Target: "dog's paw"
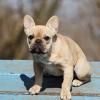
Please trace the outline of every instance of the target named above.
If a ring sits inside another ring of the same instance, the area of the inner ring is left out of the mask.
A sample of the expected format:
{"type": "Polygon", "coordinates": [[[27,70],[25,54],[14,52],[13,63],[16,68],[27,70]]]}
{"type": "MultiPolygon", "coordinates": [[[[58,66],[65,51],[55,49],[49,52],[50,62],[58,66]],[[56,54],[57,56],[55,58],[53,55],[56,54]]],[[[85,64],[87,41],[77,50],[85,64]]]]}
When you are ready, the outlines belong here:
{"type": "Polygon", "coordinates": [[[70,91],[68,91],[65,89],[61,89],[61,93],[60,96],[61,100],[71,100],[71,95],[70,91]]]}
{"type": "Polygon", "coordinates": [[[40,92],[41,88],[41,86],[40,86],[36,84],[37,85],[32,86],[29,90],[29,93],[32,94],[38,94],[40,92]]]}
{"type": "Polygon", "coordinates": [[[74,81],[73,79],[72,85],[76,87],[82,85],[84,83],[82,81],[75,79],[74,81]]]}

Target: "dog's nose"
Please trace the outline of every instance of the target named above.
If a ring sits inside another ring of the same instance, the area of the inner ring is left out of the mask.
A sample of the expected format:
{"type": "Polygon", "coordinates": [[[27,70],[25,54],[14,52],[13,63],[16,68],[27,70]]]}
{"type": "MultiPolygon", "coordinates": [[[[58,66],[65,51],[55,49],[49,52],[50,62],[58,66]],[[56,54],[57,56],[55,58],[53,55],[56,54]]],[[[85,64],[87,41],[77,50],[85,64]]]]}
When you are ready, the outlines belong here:
{"type": "Polygon", "coordinates": [[[35,43],[41,43],[43,41],[41,39],[37,39],[36,38],[35,43]]]}

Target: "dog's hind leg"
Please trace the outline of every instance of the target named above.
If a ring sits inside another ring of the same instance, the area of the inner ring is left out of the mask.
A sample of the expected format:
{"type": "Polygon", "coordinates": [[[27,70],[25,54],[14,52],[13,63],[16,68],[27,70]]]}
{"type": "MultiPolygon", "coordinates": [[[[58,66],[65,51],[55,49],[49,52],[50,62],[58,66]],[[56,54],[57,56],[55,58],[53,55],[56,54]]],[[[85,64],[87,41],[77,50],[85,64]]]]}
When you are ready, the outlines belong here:
{"type": "Polygon", "coordinates": [[[79,86],[85,83],[90,81],[91,73],[91,69],[89,64],[86,58],[84,57],[86,56],[82,56],[80,59],[79,58],[77,62],[74,70],[77,77],[77,79],[74,79],[72,85],[75,86],[79,86]]]}

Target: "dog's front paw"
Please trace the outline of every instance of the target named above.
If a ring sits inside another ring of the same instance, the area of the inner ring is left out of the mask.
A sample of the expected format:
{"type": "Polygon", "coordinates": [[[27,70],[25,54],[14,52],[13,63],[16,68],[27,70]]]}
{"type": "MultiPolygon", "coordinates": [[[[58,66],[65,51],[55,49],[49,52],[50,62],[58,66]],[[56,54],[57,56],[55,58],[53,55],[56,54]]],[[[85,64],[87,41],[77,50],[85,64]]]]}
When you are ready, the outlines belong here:
{"type": "Polygon", "coordinates": [[[41,88],[41,86],[40,86],[36,84],[30,88],[29,91],[30,94],[38,94],[40,92],[41,88]]]}
{"type": "Polygon", "coordinates": [[[70,91],[65,89],[61,89],[61,93],[60,96],[61,100],[71,100],[71,95],[70,91]]]}

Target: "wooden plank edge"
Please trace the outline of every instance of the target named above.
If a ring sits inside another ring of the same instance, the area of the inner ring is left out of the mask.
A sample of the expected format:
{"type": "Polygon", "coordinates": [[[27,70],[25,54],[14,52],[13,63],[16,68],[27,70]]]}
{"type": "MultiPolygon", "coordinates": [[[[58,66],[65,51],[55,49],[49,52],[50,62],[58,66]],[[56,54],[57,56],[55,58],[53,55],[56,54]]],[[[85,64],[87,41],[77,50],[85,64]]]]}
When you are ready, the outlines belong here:
{"type": "MultiPolygon", "coordinates": [[[[0,91],[0,94],[6,94],[19,95],[33,95],[28,93],[30,92],[18,92],[14,91],[16,92],[12,91],[14,92],[8,91],[0,91]]],[[[71,93],[73,97],[74,96],[99,96],[100,98],[100,93],[96,94],[98,93],[71,93]]],[[[49,95],[53,96],[51,95],[55,96],[53,95],[57,96],[61,93],[49,93],[45,92],[41,92],[37,95],[49,95]]]]}

